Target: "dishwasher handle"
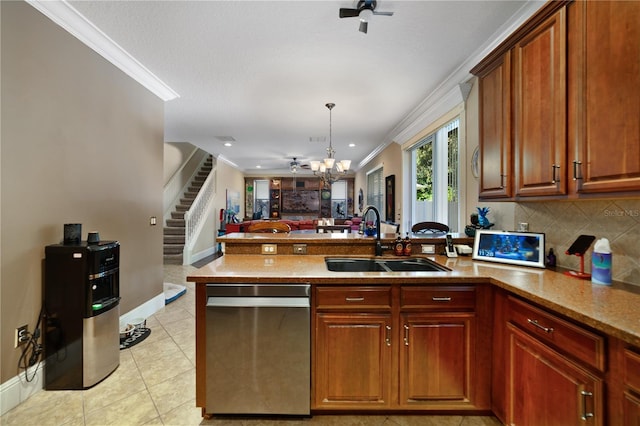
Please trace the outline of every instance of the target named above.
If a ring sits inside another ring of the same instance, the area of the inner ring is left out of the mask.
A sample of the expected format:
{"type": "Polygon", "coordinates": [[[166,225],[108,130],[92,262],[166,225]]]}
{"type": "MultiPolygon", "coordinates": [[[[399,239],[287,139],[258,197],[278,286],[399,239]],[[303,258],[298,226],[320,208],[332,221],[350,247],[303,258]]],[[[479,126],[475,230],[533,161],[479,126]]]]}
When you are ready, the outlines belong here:
{"type": "Polygon", "coordinates": [[[307,297],[248,297],[208,297],[206,307],[275,307],[298,308],[310,308],[310,299],[307,297]]]}

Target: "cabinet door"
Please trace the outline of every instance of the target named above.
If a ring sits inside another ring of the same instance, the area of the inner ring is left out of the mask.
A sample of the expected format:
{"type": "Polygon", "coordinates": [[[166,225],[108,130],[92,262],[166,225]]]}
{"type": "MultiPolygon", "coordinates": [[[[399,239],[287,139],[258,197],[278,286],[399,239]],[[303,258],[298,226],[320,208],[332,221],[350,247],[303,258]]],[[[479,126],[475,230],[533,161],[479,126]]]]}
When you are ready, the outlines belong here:
{"type": "Polygon", "coordinates": [[[471,384],[473,378],[471,369],[475,338],[473,313],[446,313],[441,314],[402,314],[402,340],[400,340],[400,401],[402,405],[427,405],[436,401],[438,406],[443,407],[443,401],[449,401],[452,407],[461,403],[469,403],[471,384]]]}
{"type": "Polygon", "coordinates": [[[625,392],[624,397],[623,408],[624,426],[640,426],[640,398],[631,392],[625,392]]]}
{"type": "Polygon", "coordinates": [[[602,380],[568,360],[527,334],[508,323],[510,339],[509,347],[508,410],[508,424],[524,426],[543,426],[602,425],[602,399],[603,389],[602,380]]]}
{"type": "Polygon", "coordinates": [[[390,406],[391,351],[391,314],[321,313],[316,315],[315,370],[315,406],[321,408],[383,408],[390,406]]]}
{"type": "Polygon", "coordinates": [[[513,49],[514,91],[514,139],[516,183],[516,196],[566,195],[567,184],[566,175],[566,41],[566,9],[562,8],[534,29],[519,41],[513,49]]]}
{"type": "Polygon", "coordinates": [[[480,180],[479,197],[483,199],[502,198],[508,198],[512,196],[512,189],[511,126],[511,71],[510,52],[507,52],[487,71],[479,77],[480,109],[480,141],[479,146],[480,180]]]}
{"type": "Polygon", "coordinates": [[[572,144],[569,158],[573,163],[574,190],[580,193],[590,193],[640,190],[640,95],[640,12],[640,1],[583,1],[571,5],[570,12],[569,67],[570,110],[570,140],[572,144]]]}

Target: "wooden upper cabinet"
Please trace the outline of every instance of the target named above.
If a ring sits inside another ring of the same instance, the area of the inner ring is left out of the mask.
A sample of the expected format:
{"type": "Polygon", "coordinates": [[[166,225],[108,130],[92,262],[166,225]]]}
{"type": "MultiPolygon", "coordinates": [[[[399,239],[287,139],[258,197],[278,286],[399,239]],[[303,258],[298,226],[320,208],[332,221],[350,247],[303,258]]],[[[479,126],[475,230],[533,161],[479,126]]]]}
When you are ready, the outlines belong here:
{"type": "Polygon", "coordinates": [[[511,67],[510,52],[506,52],[503,56],[499,57],[493,65],[479,75],[480,111],[480,140],[479,151],[480,173],[480,187],[479,194],[480,198],[508,198],[512,196],[512,189],[511,128],[511,67]]]}
{"type": "Polygon", "coordinates": [[[566,55],[567,49],[566,26],[566,8],[561,8],[517,42],[513,49],[514,111],[515,187],[516,196],[532,196],[563,195],[567,193],[566,164],[566,55]]]}
{"type": "Polygon", "coordinates": [[[607,192],[640,191],[640,1],[579,1],[569,7],[569,24],[570,28],[568,65],[569,69],[569,160],[573,167],[568,175],[571,180],[572,190],[580,194],[607,192]]]}

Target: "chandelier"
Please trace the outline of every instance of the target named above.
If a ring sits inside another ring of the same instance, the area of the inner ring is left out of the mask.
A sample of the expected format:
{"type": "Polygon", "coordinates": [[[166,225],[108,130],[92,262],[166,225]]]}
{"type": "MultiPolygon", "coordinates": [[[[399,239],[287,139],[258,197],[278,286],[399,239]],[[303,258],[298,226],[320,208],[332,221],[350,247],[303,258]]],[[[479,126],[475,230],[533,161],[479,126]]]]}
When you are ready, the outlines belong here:
{"type": "Polygon", "coordinates": [[[334,103],[328,103],[325,105],[329,110],[330,114],[329,127],[329,145],[326,149],[327,153],[327,157],[322,161],[310,161],[310,167],[316,177],[317,175],[326,184],[331,184],[340,179],[340,175],[345,175],[348,171],[350,167],[351,161],[347,160],[336,161],[335,156],[335,151],[332,147],[332,117],[331,112],[335,105],[334,103]]]}

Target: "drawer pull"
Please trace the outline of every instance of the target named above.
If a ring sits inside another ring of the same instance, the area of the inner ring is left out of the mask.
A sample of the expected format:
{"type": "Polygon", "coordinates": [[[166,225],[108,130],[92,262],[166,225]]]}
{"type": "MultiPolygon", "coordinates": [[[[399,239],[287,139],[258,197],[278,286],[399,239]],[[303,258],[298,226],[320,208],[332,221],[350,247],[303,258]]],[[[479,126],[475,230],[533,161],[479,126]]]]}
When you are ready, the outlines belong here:
{"type": "Polygon", "coordinates": [[[593,393],[588,391],[582,391],[580,392],[582,399],[582,411],[581,420],[587,420],[590,418],[594,417],[594,413],[592,412],[587,412],[587,397],[593,397],[593,393]]]}
{"type": "Polygon", "coordinates": [[[449,302],[453,299],[450,297],[434,297],[436,296],[432,297],[432,301],[439,302],[449,302]]]}
{"type": "Polygon", "coordinates": [[[528,323],[546,332],[547,333],[553,333],[554,329],[550,327],[545,327],[540,324],[539,323],[537,320],[533,319],[527,319],[528,323]]]}
{"type": "Polygon", "coordinates": [[[560,179],[556,177],[556,173],[557,169],[560,169],[560,165],[553,164],[552,167],[552,183],[555,184],[560,182],[560,179]]]}
{"type": "Polygon", "coordinates": [[[360,302],[364,301],[364,297],[347,297],[345,298],[346,302],[360,302]]]}
{"type": "Polygon", "coordinates": [[[409,346],[409,326],[405,324],[404,327],[404,342],[405,346],[409,346]]]}
{"type": "Polygon", "coordinates": [[[387,325],[385,327],[386,331],[386,335],[385,342],[387,346],[391,346],[391,326],[387,325]]]}

